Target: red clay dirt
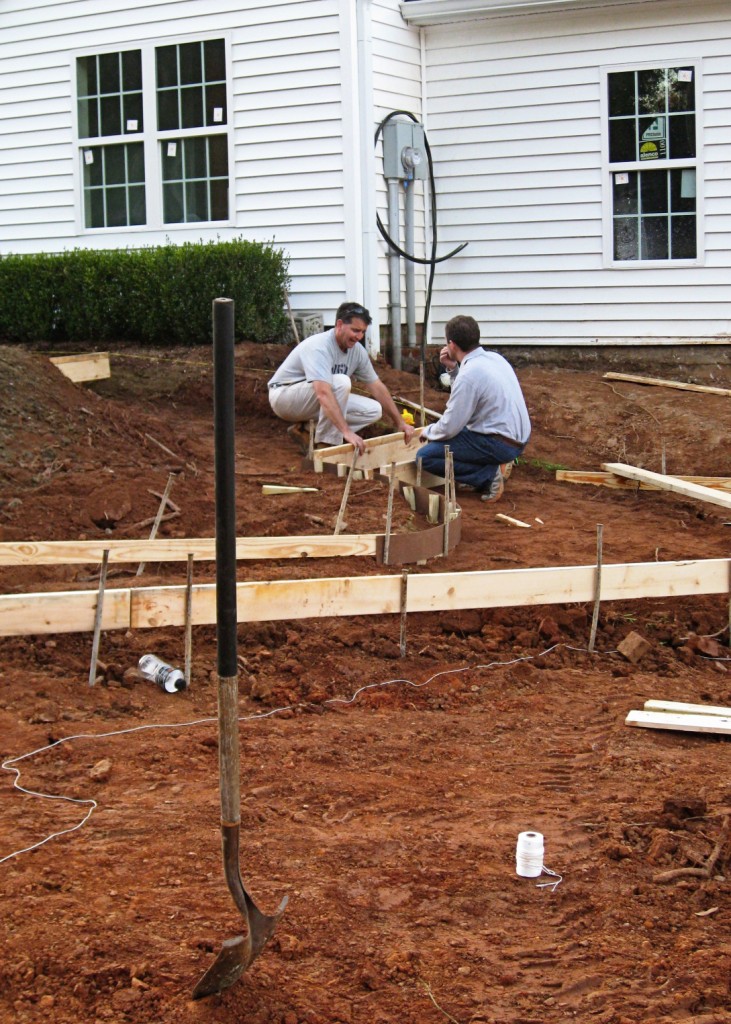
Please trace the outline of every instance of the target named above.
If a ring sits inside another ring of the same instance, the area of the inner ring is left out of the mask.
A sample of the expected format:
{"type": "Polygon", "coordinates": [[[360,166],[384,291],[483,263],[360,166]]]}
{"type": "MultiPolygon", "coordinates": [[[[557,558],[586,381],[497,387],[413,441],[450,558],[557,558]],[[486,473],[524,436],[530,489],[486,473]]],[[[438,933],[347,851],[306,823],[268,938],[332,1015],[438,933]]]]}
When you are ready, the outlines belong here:
{"type": "MultiPolygon", "coordinates": [[[[728,596],[615,602],[601,605],[595,653],[587,653],[592,607],[586,604],[411,615],[406,625],[407,656],[400,658],[398,616],[310,619],[239,626],[243,873],[255,901],[270,914],[286,893],[291,901],[272,941],[246,975],[223,995],[193,1003],[192,987],[242,922],[226,890],[220,856],[214,627],[194,627],[192,688],[170,696],[130,671],[146,651],[183,665],[183,632],[178,628],[102,634],[98,685],[88,687],[90,634],[30,635],[0,639],[0,756],[16,770],[30,795],[13,789],[14,771],[2,772],[0,1020],[31,1024],[235,1024],[563,1024],[572,1020],[605,1024],[720,1024],[730,1019],[731,751],[726,737],[628,728],[624,717],[650,698],[731,705],[728,596]],[[516,837],[527,829],[544,833],[546,866],[563,876],[555,891],[515,874],[516,837]],[[617,649],[633,632],[645,641],[630,658],[617,649]]],[[[556,482],[554,468],[596,470],[607,460],[658,470],[683,474],[730,475],[731,398],[602,380],[602,372],[527,365],[518,369],[535,426],[532,443],[494,508],[462,494],[463,542],[448,558],[411,568],[412,574],[594,563],[600,522],[604,563],[729,557],[729,511],[668,493],[614,490],[556,482]],[[520,530],[495,519],[498,511],[531,524],[520,530]]],[[[113,354],[110,381],[73,385],[38,351],[0,347],[0,541],[147,536],[170,474],[178,515],[162,523],[162,536],[214,535],[213,429],[210,352],[204,349],[154,351],[125,348],[113,354]]],[[[238,345],[236,350],[238,534],[261,536],[333,532],[344,480],[308,473],[266,402],[266,380],[286,352],[281,346],[238,345]],[[262,497],[263,483],[317,485],[317,493],[262,497]]],[[[239,580],[383,574],[371,558],[239,562],[239,580]]],[[[0,568],[0,593],[96,589],[99,566],[0,568]]],[[[355,481],[347,508],[348,533],[384,532],[388,488],[380,481],[355,481]]],[[[110,568],[108,587],[185,582],[185,566],[110,568]]],[[[418,378],[380,367],[392,392],[417,401],[418,378]]],[[[682,379],[731,388],[730,370],[711,364],[682,379]]],[[[396,501],[395,529],[424,528],[404,502],[396,501]]],[[[196,583],[215,580],[214,567],[196,562],[196,583]]],[[[442,409],[446,395],[428,388],[425,405],[442,409]]]]}

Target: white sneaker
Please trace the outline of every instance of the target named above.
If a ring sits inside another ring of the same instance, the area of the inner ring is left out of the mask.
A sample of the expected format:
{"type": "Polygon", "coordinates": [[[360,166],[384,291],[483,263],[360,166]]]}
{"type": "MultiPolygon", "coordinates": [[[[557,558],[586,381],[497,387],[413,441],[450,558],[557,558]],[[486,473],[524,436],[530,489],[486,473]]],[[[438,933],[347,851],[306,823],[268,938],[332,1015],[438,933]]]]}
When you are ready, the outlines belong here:
{"type": "Polygon", "coordinates": [[[482,502],[497,502],[501,497],[504,490],[504,479],[500,466],[495,476],[491,482],[488,489],[482,493],[481,498],[482,502]]]}

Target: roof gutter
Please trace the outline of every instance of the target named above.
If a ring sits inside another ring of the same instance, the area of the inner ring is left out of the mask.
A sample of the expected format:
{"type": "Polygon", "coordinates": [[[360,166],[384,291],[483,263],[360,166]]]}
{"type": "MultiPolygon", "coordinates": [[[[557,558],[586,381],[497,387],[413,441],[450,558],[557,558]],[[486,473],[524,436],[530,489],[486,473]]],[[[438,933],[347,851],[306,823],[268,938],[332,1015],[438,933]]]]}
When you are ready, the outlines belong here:
{"type": "Polygon", "coordinates": [[[401,15],[407,23],[420,27],[464,21],[482,20],[507,16],[554,13],[656,4],[658,0],[401,0],[400,7],[401,15]]]}

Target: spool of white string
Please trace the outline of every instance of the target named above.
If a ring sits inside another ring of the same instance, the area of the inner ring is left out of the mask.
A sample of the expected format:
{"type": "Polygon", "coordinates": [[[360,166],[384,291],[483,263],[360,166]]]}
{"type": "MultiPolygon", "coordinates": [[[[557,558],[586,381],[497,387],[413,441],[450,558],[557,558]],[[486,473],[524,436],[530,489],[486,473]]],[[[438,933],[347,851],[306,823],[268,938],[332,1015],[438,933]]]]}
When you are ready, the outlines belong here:
{"type": "Polygon", "coordinates": [[[544,841],[542,834],[535,832],[521,832],[518,837],[516,852],[516,873],[523,877],[539,877],[543,870],[544,841]]]}

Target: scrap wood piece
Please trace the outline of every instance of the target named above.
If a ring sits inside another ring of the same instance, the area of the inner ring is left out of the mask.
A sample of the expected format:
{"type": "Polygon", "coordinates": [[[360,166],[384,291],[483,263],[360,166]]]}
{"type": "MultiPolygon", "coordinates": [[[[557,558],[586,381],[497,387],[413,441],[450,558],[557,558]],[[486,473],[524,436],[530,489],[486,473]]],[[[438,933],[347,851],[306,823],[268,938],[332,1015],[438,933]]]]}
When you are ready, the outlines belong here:
{"type": "Polygon", "coordinates": [[[670,388],[726,396],[731,396],[731,389],[700,385],[689,383],[613,372],[603,374],[604,379],[616,380],[646,385],[664,386],[670,388]]]}
{"type": "Polygon", "coordinates": [[[731,495],[711,488],[686,482],[677,477],[664,475],[628,465],[617,463],[603,463],[602,469],[628,479],[657,484],[659,489],[669,491],[726,508],[731,508],[731,495]]]}
{"type": "MultiPolygon", "coordinates": [[[[581,471],[557,470],[555,479],[559,481],[577,484],[587,484],[617,489],[627,489],[636,490],[638,486],[644,490],[662,490],[657,484],[645,481],[636,481],[617,476],[615,473],[603,471],[581,471]]],[[[731,493],[731,477],[719,477],[676,475],[675,479],[731,493]]]]}
{"type": "Polygon", "coordinates": [[[647,728],[703,733],[714,733],[724,735],[731,735],[731,717],[703,714],[681,714],[669,712],[644,711],[630,711],[625,720],[625,725],[647,728]]]}
{"type": "Polygon", "coordinates": [[[315,487],[301,486],[275,485],[265,485],[262,485],[262,495],[290,494],[303,493],[318,493],[319,489],[315,487]]]}
{"type": "Polygon", "coordinates": [[[525,522],[502,513],[497,513],[495,517],[498,520],[517,527],[526,528],[531,528],[531,524],[525,522]]]}
{"type": "Polygon", "coordinates": [[[111,374],[109,356],[109,352],[99,352],[49,358],[50,362],[56,366],[64,376],[75,383],[79,383],[110,378],[111,374]]]}
{"type": "Polygon", "coordinates": [[[657,699],[651,699],[644,702],[644,711],[667,712],[678,714],[696,714],[725,717],[731,718],[731,707],[725,707],[657,699]]]}
{"type": "MultiPolygon", "coordinates": [[[[422,407],[420,404],[399,396],[394,396],[394,401],[397,405],[401,405],[418,412],[422,412],[422,407]]],[[[442,414],[424,406],[423,411],[426,416],[435,420],[441,419],[442,414]]]]}

